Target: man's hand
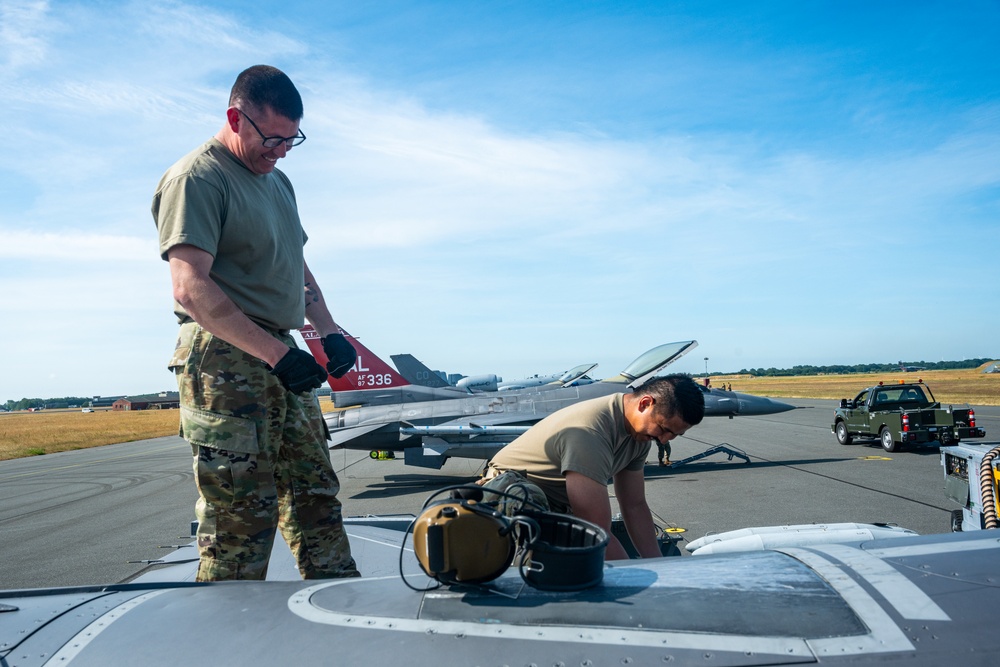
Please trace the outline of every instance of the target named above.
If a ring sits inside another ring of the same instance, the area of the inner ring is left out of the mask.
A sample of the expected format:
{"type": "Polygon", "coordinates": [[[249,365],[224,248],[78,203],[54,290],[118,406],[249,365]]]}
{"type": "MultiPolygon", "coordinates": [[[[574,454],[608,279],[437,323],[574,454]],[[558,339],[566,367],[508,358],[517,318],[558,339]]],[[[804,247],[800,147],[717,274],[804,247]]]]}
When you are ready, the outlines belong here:
{"type": "Polygon", "coordinates": [[[322,339],[322,344],[324,351],[328,358],[327,369],[334,378],[341,378],[354,365],[357,358],[357,353],[353,347],[342,334],[329,334],[322,339]]]}
{"type": "Polygon", "coordinates": [[[614,488],[623,520],[629,536],[636,550],[642,558],[658,557],[662,555],[657,537],[658,530],[654,523],[645,497],[644,484],[644,474],[642,470],[631,470],[625,469],[614,475],[614,488]]]}
{"type": "Polygon", "coordinates": [[[321,387],[327,376],[326,370],[307,352],[297,349],[290,349],[270,372],[278,378],[286,389],[296,393],[300,393],[321,387]]]}

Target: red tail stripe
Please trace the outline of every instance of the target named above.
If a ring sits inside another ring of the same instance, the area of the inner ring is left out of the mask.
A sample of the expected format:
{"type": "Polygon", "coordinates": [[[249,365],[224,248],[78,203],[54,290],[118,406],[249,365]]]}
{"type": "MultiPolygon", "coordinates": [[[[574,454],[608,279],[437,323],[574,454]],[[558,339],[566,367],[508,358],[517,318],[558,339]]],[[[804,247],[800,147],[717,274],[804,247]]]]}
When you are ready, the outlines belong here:
{"type": "MultiPolygon", "coordinates": [[[[328,383],[332,391],[346,391],[370,389],[374,390],[390,387],[397,387],[409,384],[396,370],[376,355],[345,331],[340,330],[358,353],[358,359],[354,366],[342,377],[338,379],[328,376],[328,383]]],[[[311,353],[321,365],[326,365],[328,358],[323,350],[320,336],[309,324],[299,330],[311,353]]]]}

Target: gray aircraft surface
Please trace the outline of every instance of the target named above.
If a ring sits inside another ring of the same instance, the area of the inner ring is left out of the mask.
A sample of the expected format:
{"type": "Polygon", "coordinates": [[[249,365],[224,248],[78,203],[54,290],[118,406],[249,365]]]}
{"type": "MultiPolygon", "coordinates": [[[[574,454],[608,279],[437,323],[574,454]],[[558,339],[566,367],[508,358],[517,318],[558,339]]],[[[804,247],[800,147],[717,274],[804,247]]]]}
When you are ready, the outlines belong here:
{"type": "MultiPolygon", "coordinates": [[[[491,392],[515,390],[566,381],[562,378],[572,371],[550,374],[537,374],[516,380],[505,381],[497,374],[484,374],[461,377],[456,383],[450,384],[437,372],[432,370],[409,353],[389,356],[393,363],[406,380],[415,385],[440,388],[452,386],[472,392],[491,392]]],[[[577,383],[585,383],[582,378],[577,383]]],[[[592,364],[592,368],[598,364],[592,364]]]]}
{"type": "Polygon", "coordinates": [[[432,370],[410,354],[398,354],[389,356],[393,363],[406,380],[412,384],[423,386],[438,388],[453,386],[436,371],[432,370]]]}
{"type": "Polygon", "coordinates": [[[693,557],[671,557],[609,562],[600,567],[597,584],[578,590],[548,590],[535,586],[515,565],[487,584],[431,586],[434,582],[422,573],[403,521],[372,518],[346,524],[362,578],[302,582],[273,556],[267,582],[194,583],[193,547],[176,551],[165,565],[125,584],[0,592],[0,666],[12,667],[137,665],[163,667],[210,662],[222,665],[408,664],[413,665],[704,665],[723,667],[805,664],[857,666],[899,664],[926,667],[949,665],[984,667],[1000,664],[1000,635],[993,630],[1000,599],[996,570],[1000,548],[995,530],[791,547],[693,557]]]}
{"type": "MultiPolygon", "coordinates": [[[[392,384],[391,369],[352,337],[370,377],[390,377],[389,384],[372,383],[367,376],[352,382],[352,370],[335,386],[356,386],[348,391],[334,391],[332,397],[339,410],[324,415],[331,434],[331,447],[343,446],[350,449],[403,451],[406,465],[439,469],[449,457],[489,459],[502,447],[549,414],[580,401],[634,389],[697,346],[694,340],[664,344],[645,352],[614,377],[582,385],[576,382],[593,368],[595,364],[584,364],[565,374],[560,382],[498,393],[469,394],[453,388],[420,387],[404,383],[392,384]]],[[[791,410],[794,406],[767,398],[703,387],[707,416],[765,415],[791,410]]],[[[318,339],[304,333],[303,337],[320,363],[327,363],[318,339]]]]}

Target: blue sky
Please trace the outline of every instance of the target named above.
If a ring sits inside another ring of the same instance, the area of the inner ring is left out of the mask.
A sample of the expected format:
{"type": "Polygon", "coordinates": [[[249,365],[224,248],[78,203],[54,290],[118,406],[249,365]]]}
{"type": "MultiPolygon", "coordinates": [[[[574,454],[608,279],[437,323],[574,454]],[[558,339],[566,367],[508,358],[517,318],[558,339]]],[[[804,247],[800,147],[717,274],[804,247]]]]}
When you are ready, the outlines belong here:
{"type": "Polygon", "coordinates": [[[341,325],[382,356],[409,351],[432,367],[471,374],[495,372],[509,379],[598,361],[598,376],[611,376],[654,344],[694,338],[701,346],[674,367],[689,372],[757,367],[1000,356],[1000,5],[995,2],[302,2],[78,2],[0,0],[0,119],[8,142],[0,168],[0,346],[3,350],[0,398],[127,394],[175,388],[165,367],[175,339],[167,266],[159,258],[149,202],[162,171],[221,127],[231,82],[247,66],[263,62],[285,69],[304,95],[306,141],[279,164],[294,182],[309,241],[306,256],[341,325]]]}

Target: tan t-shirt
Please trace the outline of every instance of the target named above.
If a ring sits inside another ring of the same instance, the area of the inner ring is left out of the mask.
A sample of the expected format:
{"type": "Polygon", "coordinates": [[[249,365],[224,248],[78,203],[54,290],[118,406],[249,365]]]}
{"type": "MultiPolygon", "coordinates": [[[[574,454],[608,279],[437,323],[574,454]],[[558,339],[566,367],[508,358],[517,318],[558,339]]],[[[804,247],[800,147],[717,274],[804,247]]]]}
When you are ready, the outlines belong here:
{"type": "Polygon", "coordinates": [[[642,470],[652,441],[637,442],[626,430],[623,406],[623,394],[619,393],[581,402],[558,411],[544,419],[499,451],[490,462],[492,466],[502,471],[512,470],[525,473],[530,481],[543,489],[554,511],[569,511],[569,506],[564,475],[568,471],[577,472],[603,484],[623,470],[642,470]]]}
{"type": "MultiPolygon", "coordinates": [[[[187,243],[209,253],[215,258],[210,276],[250,319],[270,329],[298,329],[304,325],[304,269],[303,246],[307,238],[301,226],[293,189],[287,176],[277,169],[266,175],[255,174],[216,139],[212,138],[174,164],[162,177],[152,201],[152,212],[159,234],[159,249],[163,259],[171,247],[187,243]]],[[[181,305],[175,302],[174,308],[180,322],[191,319],[181,305]]]]}

